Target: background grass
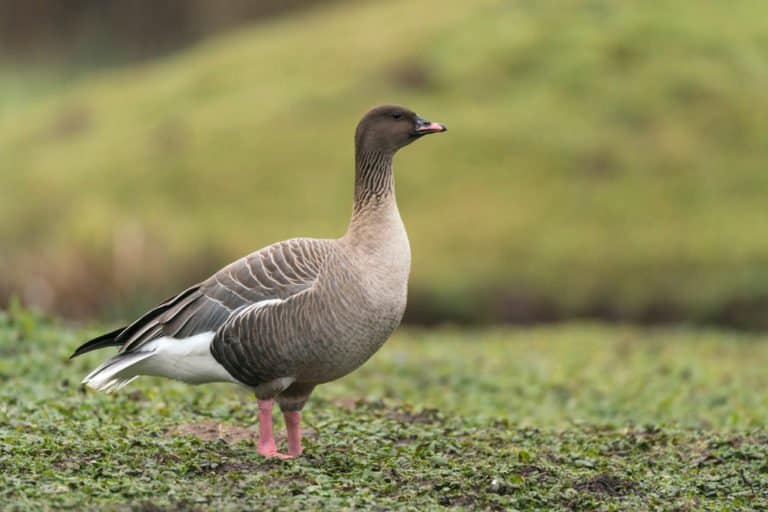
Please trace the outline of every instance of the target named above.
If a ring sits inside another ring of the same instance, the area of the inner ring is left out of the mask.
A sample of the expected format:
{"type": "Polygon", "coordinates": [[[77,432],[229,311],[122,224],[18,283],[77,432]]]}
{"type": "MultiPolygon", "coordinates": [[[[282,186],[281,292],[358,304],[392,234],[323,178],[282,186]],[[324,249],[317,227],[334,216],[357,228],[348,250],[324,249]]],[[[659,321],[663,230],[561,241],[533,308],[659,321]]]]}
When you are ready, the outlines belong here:
{"type": "Polygon", "coordinates": [[[15,289],[34,302],[73,314],[110,310],[119,294],[121,307],[141,306],[204,276],[230,260],[273,241],[299,235],[338,236],[350,214],[353,128],[362,111],[379,102],[399,101],[449,126],[450,132],[406,149],[397,160],[398,195],[413,245],[413,315],[428,319],[483,320],[594,315],[635,319],[666,318],[764,325],[763,301],[768,295],[768,238],[760,235],[768,183],[763,113],[768,106],[768,41],[764,36],[762,1],[688,4],[677,2],[471,2],[433,1],[339,4],[261,24],[205,42],[176,56],[76,80],[53,91],[36,86],[0,118],[0,250],[6,294],[15,289]]]}
{"type": "Polygon", "coordinates": [[[228,385],[191,386],[143,377],[118,394],[108,395],[81,390],[76,382],[106,354],[94,354],[69,362],[67,356],[90,332],[72,330],[20,309],[0,315],[0,483],[4,510],[90,509],[179,510],[307,509],[369,507],[428,510],[446,507],[498,510],[756,510],[768,506],[768,401],[760,391],[768,385],[764,367],[768,345],[764,337],[711,331],[617,328],[586,325],[514,330],[403,330],[359,371],[339,381],[319,387],[305,411],[306,454],[293,461],[265,461],[255,451],[256,403],[250,394],[228,385]]]}
{"type": "MultiPolygon", "coordinates": [[[[396,0],[342,3],[294,13],[213,38],[162,59],[109,69],[108,51],[100,71],[0,62],[0,305],[16,293],[27,303],[75,316],[124,319],[252,249],[293,236],[339,236],[352,207],[352,129],[362,113],[375,103],[399,101],[451,130],[407,148],[397,159],[398,197],[415,255],[408,312],[411,320],[462,322],[554,320],[579,317],[768,326],[768,240],[763,234],[768,159],[764,113],[768,108],[768,49],[764,1],[676,2],[396,0]]],[[[768,510],[768,412],[765,335],[687,327],[646,329],[575,322],[547,328],[402,329],[370,363],[348,378],[320,387],[305,411],[307,454],[294,461],[264,461],[254,447],[256,401],[246,392],[224,384],[195,387],[144,377],[117,395],[92,394],[76,384],[104,355],[67,360],[74,347],[101,330],[72,327],[28,311],[13,303],[0,316],[0,508],[15,510],[89,509],[208,510],[351,508],[538,510],[768,510]]]]}

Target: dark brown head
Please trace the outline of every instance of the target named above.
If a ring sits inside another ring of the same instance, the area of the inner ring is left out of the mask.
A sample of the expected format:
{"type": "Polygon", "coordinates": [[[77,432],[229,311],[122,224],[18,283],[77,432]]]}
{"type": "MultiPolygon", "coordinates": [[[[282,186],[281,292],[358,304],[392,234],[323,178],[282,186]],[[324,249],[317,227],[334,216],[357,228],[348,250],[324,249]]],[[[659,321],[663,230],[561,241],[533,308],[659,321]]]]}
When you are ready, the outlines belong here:
{"type": "Polygon", "coordinates": [[[381,105],[372,109],[365,114],[357,126],[355,137],[357,151],[372,152],[393,153],[424,135],[446,131],[447,129],[444,125],[426,120],[407,108],[396,105],[381,105]]]}

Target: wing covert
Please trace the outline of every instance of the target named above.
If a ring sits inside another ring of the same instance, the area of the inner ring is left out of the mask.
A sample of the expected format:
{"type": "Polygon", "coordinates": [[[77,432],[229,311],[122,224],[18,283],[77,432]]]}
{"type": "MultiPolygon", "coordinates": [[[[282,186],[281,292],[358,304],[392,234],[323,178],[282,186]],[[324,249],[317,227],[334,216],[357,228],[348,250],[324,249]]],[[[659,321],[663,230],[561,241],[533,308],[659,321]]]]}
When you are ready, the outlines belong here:
{"type": "Polygon", "coordinates": [[[299,238],[277,243],[250,254],[228,265],[203,282],[188,289],[162,303],[128,326],[115,340],[122,344],[121,352],[133,352],[151,340],[166,336],[178,338],[185,338],[202,332],[215,331],[225,323],[235,311],[266,301],[286,299],[311,287],[317,278],[330,249],[330,240],[307,239],[299,238]]]}

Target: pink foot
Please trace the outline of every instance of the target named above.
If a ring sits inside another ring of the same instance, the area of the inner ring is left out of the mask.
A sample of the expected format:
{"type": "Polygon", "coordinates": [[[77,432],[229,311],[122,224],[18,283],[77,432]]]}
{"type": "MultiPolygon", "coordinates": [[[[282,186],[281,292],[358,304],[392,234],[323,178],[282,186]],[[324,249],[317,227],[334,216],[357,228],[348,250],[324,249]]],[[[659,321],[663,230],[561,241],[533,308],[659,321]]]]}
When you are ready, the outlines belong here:
{"type": "Polygon", "coordinates": [[[284,419],[286,424],[288,447],[288,453],[290,457],[301,455],[303,451],[301,444],[301,428],[300,430],[301,415],[301,411],[289,411],[284,413],[284,419]]]}
{"type": "Polygon", "coordinates": [[[273,400],[258,400],[259,416],[259,423],[260,437],[257,448],[257,451],[265,457],[269,458],[276,457],[282,459],[289,459],[301,453],[300,445],[298,453],[294,453],[295,450],[291,450],[291,434],[289,428],[289,454],[284,454],[277,451],[273,434],[272,421],[272,412],[273,400]]]}
{"type": "Polygon", "coordinates": [[[262,447],[260,444],[257,451],[266,458],[270,458],[274,457],[285,460],[285,459],[289,459],[293,458],[293,455],[285,454],[278,452],[274,446],[270,447],[262,447]]]}

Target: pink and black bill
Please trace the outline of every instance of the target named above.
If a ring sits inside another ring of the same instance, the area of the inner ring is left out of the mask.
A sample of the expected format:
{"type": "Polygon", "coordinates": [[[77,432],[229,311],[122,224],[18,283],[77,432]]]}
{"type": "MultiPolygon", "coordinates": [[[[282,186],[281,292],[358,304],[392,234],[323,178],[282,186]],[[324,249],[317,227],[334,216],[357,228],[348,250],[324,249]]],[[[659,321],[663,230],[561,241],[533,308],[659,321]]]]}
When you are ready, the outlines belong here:
{"type": "Polygon", "coordinates": [[[437,133],[446,131],[448,129],[445,125],[427,120],[418,116],[416,118],[415,135],[420,136],[433,133],[437,133]]]}

